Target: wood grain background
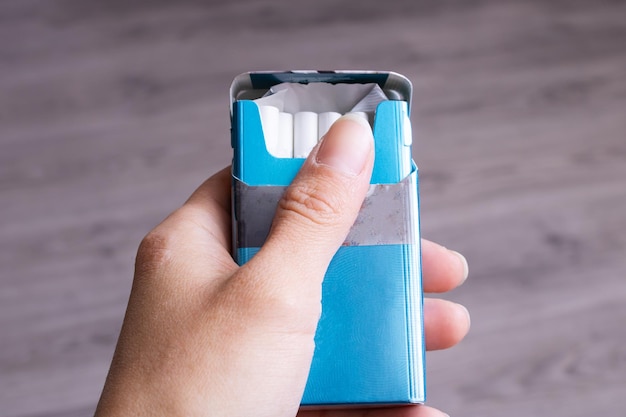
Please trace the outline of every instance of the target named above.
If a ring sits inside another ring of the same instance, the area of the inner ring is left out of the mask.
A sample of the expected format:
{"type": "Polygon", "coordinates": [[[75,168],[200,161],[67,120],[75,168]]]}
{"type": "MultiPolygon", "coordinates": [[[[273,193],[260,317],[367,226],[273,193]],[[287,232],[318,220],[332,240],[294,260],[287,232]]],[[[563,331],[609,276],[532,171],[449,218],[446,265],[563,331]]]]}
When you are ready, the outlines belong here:
{"type": "Polygon", "coordinates": [[[406,74],[414,83],[415,157],[420,167],[423,235],[467,254],[471,268],[470,280],[448,297],[466,304],[473,314],[473,331],[458,348],[428,355],[429,403],[457,416],[624,416],[626,399],[626,1],[367,0],[355,1],[167,1],[1,0],[0,13],[0,415],[6,417],[89,416],[94,410],[110,360],[130,289],[135,250],[142,236],[184,200],[203,179],[230,162],[228,88],[235,74],[254,69],[390,69],[406,74]]]}

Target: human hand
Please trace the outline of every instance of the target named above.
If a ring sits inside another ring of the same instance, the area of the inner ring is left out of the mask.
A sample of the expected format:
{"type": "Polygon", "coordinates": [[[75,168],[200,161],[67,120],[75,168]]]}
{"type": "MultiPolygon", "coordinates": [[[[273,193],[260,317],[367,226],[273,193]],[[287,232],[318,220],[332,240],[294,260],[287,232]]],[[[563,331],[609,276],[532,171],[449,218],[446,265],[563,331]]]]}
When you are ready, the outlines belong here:
{"type": "MultiPolygon", "coordinates": [[[[353,224],[368,188],[373,164],[373,141],[370,127],[350,117],[344,117],[334,124],[321,143],[312,152],[279,204],[271,231],[263,248],[244,266],[238,267],[230,255],[230,169],[225,169],[210,178],[178,209],[144,238],[138,251],[134,281],[124,322],[109,374],[95,416],[295,416],[302,396],[314,348],[314,336],[321,309],[321,285],[328,264],[353,224]]],[[[469,316],[465,307],[440,299],[425,299],[424,310],[426,347],[430,350],[447,348],[459,342],[469,330],[469,316]]],[[[467,277],[467,265],[462,257],[434,243],[422,240],[423,289],[427,292],[445,292],[459,285],[467,277]]],[[[440,412],[425,405],[375,410],[301,411],[300,416],[445,416],[440,412]]]]}

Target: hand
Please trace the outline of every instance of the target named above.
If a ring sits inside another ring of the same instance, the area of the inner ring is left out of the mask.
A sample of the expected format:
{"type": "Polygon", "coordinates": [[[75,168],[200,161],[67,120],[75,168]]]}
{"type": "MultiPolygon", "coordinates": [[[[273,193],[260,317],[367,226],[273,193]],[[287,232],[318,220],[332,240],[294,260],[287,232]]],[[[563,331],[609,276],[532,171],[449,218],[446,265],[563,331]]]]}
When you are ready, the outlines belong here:
{"type": "MultiPolygon", "coordinates": [[[[295,416],[302,396],[314,348],[314,335],[321,310],[321,284],[329,262],[353,224],[368,188],[373,162],[373,141],[370,127],[348,116],[337,121],[319,145],[312,152],[279,204],[270,235],[260,252],[244,266],[238,268],[230,254],[230,169],[225,169],[210,178],[177,210],[145,237],[138,251],[134,281],[124,322],[109,374],[95,416],[226,416],[230,417],[295,416]]],[[[469,315],[463,306],[439,299],[426,299],[424,307],[426,345],[429,350],[447,348],[459,342],[469,330],[469,315]]],[[[423,259],[423,286],[426,292],[445,292],[459,285],[467,275],[467,265],[461,256],[425,239],[422,243],[423,259]]],[[[382,409],[300,412],[300,416],[445,416],[427,405],[382,409]]]]}

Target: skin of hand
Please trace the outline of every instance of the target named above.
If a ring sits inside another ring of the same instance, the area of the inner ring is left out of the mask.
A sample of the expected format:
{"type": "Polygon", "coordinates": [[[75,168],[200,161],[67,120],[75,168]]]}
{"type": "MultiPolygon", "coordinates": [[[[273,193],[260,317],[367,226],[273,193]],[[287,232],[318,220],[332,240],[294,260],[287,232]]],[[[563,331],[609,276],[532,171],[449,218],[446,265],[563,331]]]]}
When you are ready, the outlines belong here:
{"type": "MultiPolygon", "coordinates": [[[[422,405],[380,409],[350,410],[298,411],[314,350],[314,335],[321,312],[321,284],[331,258],[342,243],[355,219],[368,189],[374,158],[372,131],[368,124],[350,116],[344,116],[336,122],[311,154],[279,203],[270,234],[263,248],[246,265],[239,267],[229,253],[231,233],[230,202],[230,169],[223,170],[207,180],[185,203],[145,237],[138,250],[134,280],[126,314],[113,360],[95,416],[253,416],[257,417],[306,416],[403,416],[422,417],[447,415],[435,409],[422,405]]],[[[469,330],[469,314],[463,306],[445,300],[426,298],[424,308],[426,345],[429,350],[449,348],[459,342],[469,330]]],[[[467,264],[461,255],[423,239],[423,287],[426,292],[445,292],[461,284],[467,276],[467,264]]]]}

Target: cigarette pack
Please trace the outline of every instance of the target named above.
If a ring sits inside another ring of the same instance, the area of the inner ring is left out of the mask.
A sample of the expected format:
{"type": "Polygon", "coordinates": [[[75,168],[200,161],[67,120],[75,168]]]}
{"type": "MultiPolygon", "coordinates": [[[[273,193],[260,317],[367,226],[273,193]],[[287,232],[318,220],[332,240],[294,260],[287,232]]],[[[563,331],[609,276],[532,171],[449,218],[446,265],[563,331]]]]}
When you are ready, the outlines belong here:
{"type": "MultiPolygon", "coordinates": [[[[419,224],[418,173],[411,156],[412,132],[409,116],[412,87],[408,78],[393,72],[365,71],[290,71],[286,72],[251,72],[237,76],[230,87],[233,159],[233,255],[239,264],[244,264],[260,249],[269,231],[278,200],[305,160],[288,153],[279,158],[271,152],[268,123],[262,118],[260,100],[286,88],[319,85],[323,87],[310,102],[292,107],[292,111],[335,112],[357,111],[369,102],[369,119],[374,128],[375,160],[370,189],[355,223],[331,262],[322,284],[322,313],[315,336],[315,350],[308,380],[302,400],[302,406],[366,406],[419,403],[425,401],[425,383],[420,240],[419,224]],[[330,109],[334,97],[324,97],[337,89],[340,102],[346,95],[342,89],[361,88],[353,96],[359,104],[354,109],[343,103],[330,109]],[[385,96],[373,106],[368,97],[381,93],[385,96]]],[[[298,130],[289,124],[288,129],[298,130]]],[[[288,106],[280,110],[288,112],[288,106]]]]}

